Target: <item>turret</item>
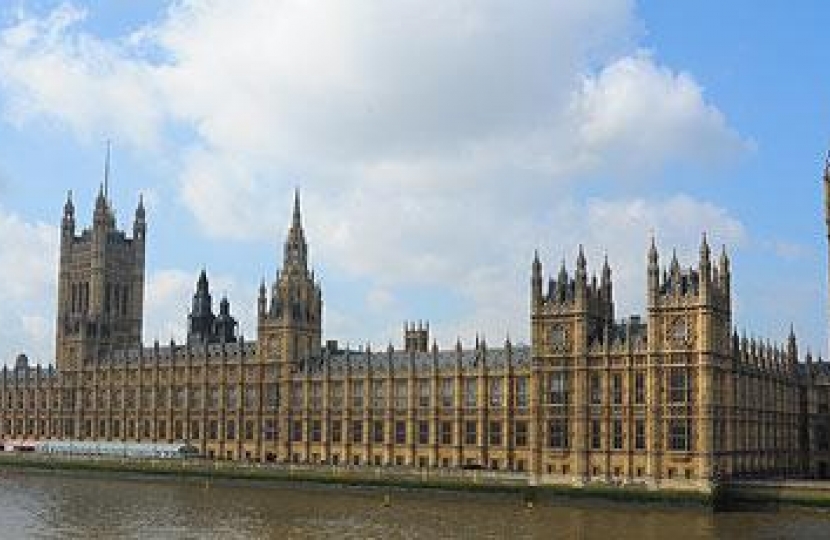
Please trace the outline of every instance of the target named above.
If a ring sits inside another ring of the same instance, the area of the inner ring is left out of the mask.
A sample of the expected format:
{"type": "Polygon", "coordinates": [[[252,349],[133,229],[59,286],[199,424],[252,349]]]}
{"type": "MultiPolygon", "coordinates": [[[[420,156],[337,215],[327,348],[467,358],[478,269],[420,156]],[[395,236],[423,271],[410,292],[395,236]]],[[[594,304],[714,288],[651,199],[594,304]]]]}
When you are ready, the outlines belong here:
{"type": "Polygon", "coordinates": [[[660,280],[659,257],[654,238],[652,235],[650,246],[648,253],[648,294],[649,302],[653,303],[656,299],[659,292],[660,280]]]}
{"type": "Polygon", "coordinates": [[[266,315],[267,309],[267,289],[264,278],[260,284],[258,300],[258,317],[262,317],[266,315]]]}
{"type": "Polygon", "coordinates": [[[587,264],[582,244],[579,245],[577,260],[577,265],[575,277],[578,286],[587,284],[587,264]]]}
{"type": "Polygon", "coordinates": [[[232,317],[230,311],[230,303],[227,297],[224,295],[220,302],[220,307],[219,314],[215,321],[214,328],[214,332],[216,337],[220,342],[227,343],[237,342],[236,332],[238,324],[235,318],[232,317]]]}
{"type": "Polygon", "coordinates": [[[532,291],[532,305],[536,305],[542,300],[542,266],[538,255],[538,251],[535,251],[532,266],[531,291],[532,291]]]}
{"type": "Polygon", "coordinates": [[[798,350],[796,337],[793,325],[791,325],[787,345],[787,359],[790,369],[795,369],[798,363],[798,350]]]}
{"type": "Polygon", "coordinates": [[[712,276],[711,253],[706,234],[704,231],[702,238],[700,247],[699,262],[700,292],[705,299],[708,295],[710,288],[712,276]]]}
{"type": "Polygon", "coordinates": [[[612,297],[612,275],[610,266],[608,260],[607,253],[604,258],[600,284],[601,289],[605,298],[610,300],[612,297]]]}
{"type": "Polygon", "coordinates": [[[143,243],[146,235],[146,213],[143,200],[143,195],[139,195],[139,201],[135,212],[135,216],[133,226],[133,236],[135,241],[139,241],[143,243]]]}
{"type": "Polygon", "coordinates": [[[75,208],[72,199],[72,191],[70,190],[67,194],[67,199],[64,205],[62,227],[62,241],[67,240],[71,240],[75,232],[75,208]]]}
{"type": "Polygon", "coordinates": [[[719,285],[721,289],[727,296],[727,299],[730,295],[731,279],[730,261],[724,244],[722,248],[719,260],[718,271],[719,285]]]}
{"type": "Polygon", "coordinates": [[[404,322],[404,350],[407,352],[418,352],[425,353],[428,351],[429,339],[429,325],[428,321],[425,326],[422,320],[417,323],[419,324],[404,322]]]}

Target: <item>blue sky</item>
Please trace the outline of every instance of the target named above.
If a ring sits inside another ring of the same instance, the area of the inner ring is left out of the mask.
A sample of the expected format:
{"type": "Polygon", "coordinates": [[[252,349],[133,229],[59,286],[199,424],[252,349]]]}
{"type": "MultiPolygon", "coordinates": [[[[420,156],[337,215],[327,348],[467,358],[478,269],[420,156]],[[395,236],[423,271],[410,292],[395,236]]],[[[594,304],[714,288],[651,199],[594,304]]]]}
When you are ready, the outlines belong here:
{"type": "Polygon", "coordinates": [[[260,278],[273,279],[288,223],[293,188],[301,188],[312,260],[323,282],[326,336],[354,343],[398,343],[404,319],[429,319],[442,347],[482,332],[490,341],[527,340],[529,262],[538,247],[547,273],[554,273],[564,256],[572,268],[577,245],[584,242],[593,269],[607,251],[614,273],[618,317],[643,310],[646,246],[652,230],[666,260],[675,246],[683,264],[693,264],[702,231],[733,255],[734,323],[749,334],[782,341],[792,321],[805,349],[826,351],[826,252],[821,177],[830,137],[830,76],[826,56],[830,9],[822,2],[677,2],[578,1],[478,2],[264,2],[121,2],[17,2],[0,10],[0,240],[0,358],[9,363],[22,350],[46,364],[53,353],[56,229],[67,190],[73,189],[81,223],[86,223],[102,172],[105,140],[113,139],[112,193],[120,224],[128,226],[139,192],[147,197],[150,223],[145,341],[183,337],[187,305],[200,267],[207,267],[217,296],[227,292],[247,337],[254,337],[253,301],[260,278]]]}

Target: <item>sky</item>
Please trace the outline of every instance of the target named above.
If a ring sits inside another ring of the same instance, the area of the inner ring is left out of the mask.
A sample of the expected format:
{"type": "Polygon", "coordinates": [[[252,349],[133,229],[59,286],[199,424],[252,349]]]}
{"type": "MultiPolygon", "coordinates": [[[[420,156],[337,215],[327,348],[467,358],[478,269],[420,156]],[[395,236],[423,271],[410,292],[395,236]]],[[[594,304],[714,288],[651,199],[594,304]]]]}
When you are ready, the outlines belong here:
{"type": "Polygon", "coordinates": [[[324,289],[324,338],[352,344],[400,345],[404,320],[427,320],[440,347],[485,336],[489,344],[529,341],[529,266],[537,248],[546,274],[556,274],[563,258],[572,272],[579,244],[584,244],[590,272],[597,272],[606,253],[613,272],[617,317],[644,312],[647,249],[652,233],[666,265],[674,248],[683,266],[695,265],[703,232],[716,250],[726,247],[733,262],[733,321],[739,332],[781,343],[793,324],[803,352],[827,353],[827,250],[821,180],[830,139],[830,65],[827,58],[830,4],[819,2],[560,0],[515,2],[495,0],[141,1],[19,1],[0,4],[0,361],[10,364],[21,351],[40,364],[53,363],[58,229],[66,192],[72,189],[79,225],[88,227],[103,168],[106,140],[112,140],[111,196],[120,226],[129,230],[140,193],[149,207],[144,342],[184,339],[186,314],[200,269],[206,267],[216,299],[227,293],[246,339],[256,338],[255,298],[260,280],[272,281],[279,266],[295,188],[300,190],[311,261],[324,289]]]}

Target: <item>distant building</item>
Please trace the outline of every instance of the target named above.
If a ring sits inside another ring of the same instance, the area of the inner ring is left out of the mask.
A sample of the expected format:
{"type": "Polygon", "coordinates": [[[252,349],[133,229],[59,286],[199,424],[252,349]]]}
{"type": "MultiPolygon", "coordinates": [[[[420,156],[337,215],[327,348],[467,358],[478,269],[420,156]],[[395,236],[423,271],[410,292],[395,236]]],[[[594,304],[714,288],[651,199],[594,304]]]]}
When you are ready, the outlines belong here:
{"type": "MultiPolygon", "coordinates": [[[[564,265],[546,284],[538,256],[531,266],[531,347],[490,347],[482,337],[473,348],[440,349],[430,340],[428,324],[405,324],[402,350],[343,349],[334,341],[322,342],[322,292],[308,265],[308,253],[297,195],[281,268],[270,288],[263,282],[258,293],[258,342],[243,340],[224,297],[215,316],[206,272],[199,275],[184,344],[141,346],[147,223],[141,201],[136,209],[131,238],[117,228],[104,188],[96,200],[92,227],[77,234],[71,196],[64,209],[59,268],[56,368],[33,367],[22,354],[13,369],[3,368],[0,390],[0,439],[154,442],[185,441],[217,459],[435,468],[478,467],[519,472],[538,483],[641,482],[656,487],[708,489],[715,479],[748,476],[829,477],[830,371],[823,361],[801,361],[793,331],[783,345],[738,336],[733,330],[730,262],[725,248],[714,261],[704,236],[696,268],[681,270],[676,257],[663,269],[654,242],[647,253],[647,314],[615,320],[612,273],[606,260],[598,277],[590,276],[581,248],[572,276],[564,265]]],[[[830,167],[825,172],[830,233],[830,167]]]]}

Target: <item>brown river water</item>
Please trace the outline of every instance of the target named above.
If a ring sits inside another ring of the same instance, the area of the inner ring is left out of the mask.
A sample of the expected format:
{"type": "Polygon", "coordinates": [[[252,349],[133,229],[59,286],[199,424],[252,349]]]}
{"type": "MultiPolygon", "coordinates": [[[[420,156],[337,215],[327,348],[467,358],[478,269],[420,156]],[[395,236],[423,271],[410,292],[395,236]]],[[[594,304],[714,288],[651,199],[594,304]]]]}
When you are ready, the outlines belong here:
{"type": "Polygon", "coordinates": [[[330,538],[354,539],[551,538],[642,540],[657,539],[759,539],[804,538],[830,540],[830,511],[767,508],[760,511],[715,513],[700,507],[676,507],[584,501],[541,502],[528,509],[517,496],[455,494],[423,491],[414,492],[277,484],[227,483],[104,476],[65,475],[42,472],[0,470],[0,539],[52,538],[107,539],[155,538],[165,539],[330,538]]]}

